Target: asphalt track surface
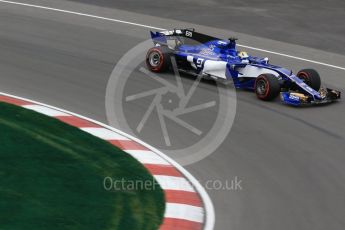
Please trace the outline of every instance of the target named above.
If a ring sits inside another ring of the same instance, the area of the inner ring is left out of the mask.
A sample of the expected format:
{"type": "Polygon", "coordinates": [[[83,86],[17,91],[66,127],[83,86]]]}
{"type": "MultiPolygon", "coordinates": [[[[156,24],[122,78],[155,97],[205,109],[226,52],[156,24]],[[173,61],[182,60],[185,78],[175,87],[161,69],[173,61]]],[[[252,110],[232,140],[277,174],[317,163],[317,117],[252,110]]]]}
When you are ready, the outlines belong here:
{"type": "MultiPolygon", "coordinates": [[[[235,121],[231,131],[224,142],[213,154],[201,161],[186,167],[201,183],[217,179],[225,181],[237,176],[243,180],[243,190],[239,191],[208,190],[216,211],[216,229],[321,229],[344,229],[345,225],[345,119],[345,107],[343,101],[327,106],[297,109],[285,106],[277,102],[260,102],[251,92],[237,91],[237,109],[235,121]]],[[[107,122],[104,101],[106,84],[115,64],[131,47],[147,39],[147,28],[58,12],[0,3],[0,90],[6,92],[29,98],[76,112],[100,121],[107,122]]],[[[30,1],[30,3],[125,20],[163,28],[192,26],[203,32],[227,37],[230,31],[197,25],[109,8],[62,1],[30,1]]],[[[345,59],[342,55],[240,33],[236,33],[243,44],[327,63],[345,68],[345,59]]],[[[304,67],[316,68],[323,77],[323,82],[328,86],[344,91],[345,87],[345,70],[252,50],[247,51],[262,56],[269,56],[275,63],[293,67],[295,71],[304,67]]],[[[139,105],[134,113],[142,113],[143,109],[139,105]]],[[[338,45],[331,42],[327,44],[335,49],[338,45]]]]}
{"type": "Polygon", "coordinates": [[[345,42],[344,38],[345,30],[343,23],[345,16],[345,2],[340,0],[331,0],[327,1],[317,0],[283,0],[279,1],[265,0],[232,0],[231,2],[227,0],[186,0],[164,1],[164,5],[160,0],[118,0],[114,1],[104,0],[71,0],[69,1],[81,2],[106,7],[116,8],[138,13],[151,15],[194,23],[253,35],[310,47],[342,54],[345,55],[345,42]]]}

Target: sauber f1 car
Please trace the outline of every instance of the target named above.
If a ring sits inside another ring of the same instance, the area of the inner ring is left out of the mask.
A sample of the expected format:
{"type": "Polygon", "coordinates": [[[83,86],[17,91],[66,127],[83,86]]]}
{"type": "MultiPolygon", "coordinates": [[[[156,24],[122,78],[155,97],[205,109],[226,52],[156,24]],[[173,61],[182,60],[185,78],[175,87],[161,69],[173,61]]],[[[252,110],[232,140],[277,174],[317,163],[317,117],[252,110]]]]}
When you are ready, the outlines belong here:
{"type": "Polygon", "coordinates": [[[274,65],[269,64],[268,58],[263,58],[250,56],[245,52],[238,51],[236,48],[236,38],[231,38],[224,40],[196,32],[194,29],[174,29],[174,30],[159,32],[151,32],[151,37],[155,46],[147,51],[146,62],[149,69],[154,72],[160,72],[168,70],[171,66],[173,56],[176,61],[176,66],[180,72],[182,72],[208,79],[212,79],[226,83],[232,82],[236,88],[253,90],[259,99],[267,101],[272,100],[280,94],[281,99],[284,103],[295,106],[313,104],[322,104],[332,102],[340,98],[341,92],[327,88],[321,88],[321,82],[319,74],[314,69],[304,69],[300,71],[296,75],[290,70],[274,65]]]}

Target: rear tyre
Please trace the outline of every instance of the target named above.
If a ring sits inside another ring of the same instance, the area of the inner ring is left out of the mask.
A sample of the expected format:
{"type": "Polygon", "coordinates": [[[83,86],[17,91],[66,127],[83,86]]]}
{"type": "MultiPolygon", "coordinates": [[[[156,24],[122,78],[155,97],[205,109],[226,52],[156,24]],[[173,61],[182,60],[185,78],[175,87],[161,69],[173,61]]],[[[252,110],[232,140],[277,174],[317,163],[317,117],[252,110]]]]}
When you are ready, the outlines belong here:
{"type": "Polygon", "coordinates": [[[298,78],[299,78],[304,81],[307,85],[314,89],[314,90],[319,91],[319,90],[321,86],[321,80],[319,75],[317,71],[313,69],[303,69],[297,73],[298,78]]]}
{"type": "Polygon", "coordinates": [[[167,47],[161,46],[157,47],[154,47],[149,49],[147,53],[146,60],[147,68],[153,72],[162,72],[166,71],[169,67],[170,61],[170,51],[167,47]]]}
{"type": "Polygon", "coordinates": [[[278,80],[277,77],[272,74],[262,74],[256,78],[254,89],[256,94],[258,98],[265,101],[269,101],[272,100],[278,96],[280,92],[280,88],[281,88],[278,80]]]}

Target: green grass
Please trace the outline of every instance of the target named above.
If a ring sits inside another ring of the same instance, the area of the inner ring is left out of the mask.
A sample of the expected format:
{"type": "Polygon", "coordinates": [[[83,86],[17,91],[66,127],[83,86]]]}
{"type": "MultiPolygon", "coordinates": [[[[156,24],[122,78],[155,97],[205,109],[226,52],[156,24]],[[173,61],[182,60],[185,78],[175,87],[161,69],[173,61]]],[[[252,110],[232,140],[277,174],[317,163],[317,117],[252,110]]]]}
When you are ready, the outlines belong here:
{"type": "Polygon", "coordinates": [[[36,229],[81,229],[85,230],[122,229],[157,229],[162,220],[165,206],[163,192],[157,185],[151,190],[137,188],[131,190],[127,189],[107,191],[103,185],[104,177],[110,177],[119,180],[123,178],[128,181],[153,181],[154,179],[140,163],[119,149],[76,128],[63,123],[57,120],[26,109],[0,102],[0,229],[36,229]]]}

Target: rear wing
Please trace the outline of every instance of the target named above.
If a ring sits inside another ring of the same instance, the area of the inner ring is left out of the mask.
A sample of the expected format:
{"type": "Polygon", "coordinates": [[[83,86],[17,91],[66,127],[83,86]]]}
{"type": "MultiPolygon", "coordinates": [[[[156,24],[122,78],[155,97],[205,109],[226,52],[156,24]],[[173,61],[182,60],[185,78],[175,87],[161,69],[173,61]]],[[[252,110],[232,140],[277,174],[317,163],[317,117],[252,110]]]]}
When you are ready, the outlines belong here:
{"type": "MultiPolygon", "coordinates": [[[[176,37],[191,38],[189,39],[199,43],[206,43],[210,41],[217,40],[221,40],[221,39],[207,35],[201,33],[195,32],[196,31],[192,28],[193,29],[177,29],[164,31],[158,32],[154,32],[150,31],[152,40],[155,44],[166,45],[167,43],[167,38],[172,37],[176,37]]],[[[185,41],[188,40],[188,39],[185,39],[185,41]]]]}

